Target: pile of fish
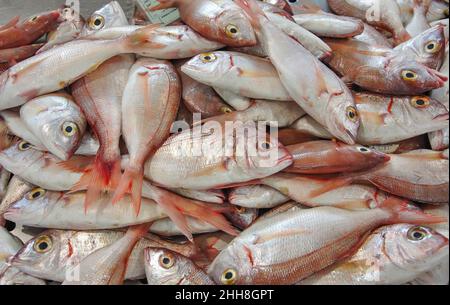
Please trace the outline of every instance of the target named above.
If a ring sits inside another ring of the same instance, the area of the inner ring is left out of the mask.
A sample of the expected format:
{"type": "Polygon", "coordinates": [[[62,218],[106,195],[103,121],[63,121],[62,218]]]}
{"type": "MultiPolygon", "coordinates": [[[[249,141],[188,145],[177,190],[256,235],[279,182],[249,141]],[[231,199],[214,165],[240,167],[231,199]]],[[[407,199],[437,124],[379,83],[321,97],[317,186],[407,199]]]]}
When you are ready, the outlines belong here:
{"type": "Polygon", "coordinates": [[[125,284],[205,285],[262,284],[308,285],[447,284],[449,280],[448,211],[449,183],[449,84],[448,1],[432,0],[328,0],[330,11],[326,11],[311,0],[160,0],[148,12],[177,7],[182,21],[166,26],[145,22],[143,14],[131,25],[115,0],[84,19],[70,6],[20,21],[18,17],[0,26],[0,171],[0,284],[28,284],[109,285],[125,284]],[[12,234],[20,230],[36,232],[24,243],[12,234]],[[219,132],[231,124],[234,128],[231,133],[219,132]]]}

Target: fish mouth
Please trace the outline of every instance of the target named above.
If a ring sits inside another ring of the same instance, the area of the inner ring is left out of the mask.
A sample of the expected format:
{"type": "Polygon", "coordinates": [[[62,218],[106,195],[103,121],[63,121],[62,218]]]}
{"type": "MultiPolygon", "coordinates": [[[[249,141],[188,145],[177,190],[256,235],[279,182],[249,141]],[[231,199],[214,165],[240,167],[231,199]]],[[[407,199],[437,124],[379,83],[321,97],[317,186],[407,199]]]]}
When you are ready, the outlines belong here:
{"type": "Polygon", "coordinates": [[[286,153],[285,156],[277,160],[277,166],[281,165],[286,166],[286,167],[291,165],[292,164],[294,159],[292,155],[288,153],[286,153]]]}
{"type": "Polygon", "coordinates": [[[448,77],[442,73],[438,71],[427,67],[427,71],[436,78],[436,84],[440,87],[436,87],[439,88],[443,87],[448,80],[448,77]]]}
{"type": "Polygon", "coordinates": [[[433,118],[433,121],[448,121],[450,116],[449,113],[445,113],[447,114],[442,114],[438,115],[433,118]]]}

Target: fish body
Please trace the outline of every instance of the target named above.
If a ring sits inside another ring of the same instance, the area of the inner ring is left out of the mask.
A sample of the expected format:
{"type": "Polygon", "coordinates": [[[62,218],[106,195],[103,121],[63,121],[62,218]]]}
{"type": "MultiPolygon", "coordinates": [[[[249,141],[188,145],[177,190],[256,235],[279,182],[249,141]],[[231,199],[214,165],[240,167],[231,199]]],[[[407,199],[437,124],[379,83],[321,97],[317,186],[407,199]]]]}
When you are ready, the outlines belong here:
{"type": "Polygon", "coordinates": [[[272,208],[282,204],[290,200],[289,198],[278,191],[270,187],[263,185],[254,185],[250,186],[245,186],[236,188],[231,191],[228,198],[229,202],[234,205],[240,206],[246,208],[252,208],[263,209],[272,208]]]}
{"type": "Polygon", "coordinates": [[[364,23],[360,20],[348,17],[340,16],[324,13],[319,13],[317,14],[299,14],[294,16],[295,22],[303,27],[308,30],[321,37],[343,38],[347,38],[356,36],[360,34],[364,31],[364,23]]]}
{"type": "Polygon", "coordinates": [[[0,31],[0,49],[14,48],[24,46],[32,43],[46,33],[54,29],[57,25],[59,21],[60,17],[60,13],[57,11],[53,11],[45,13],[31,17],[28,19],[0,31]]]}
{"type": "Polygon", "coordinates": [[[393,203],[385,203],[381,207],[370,210],[358,211],[350,211],[329,207],[322,207],[310,209],[296,209],[262,219],[243,232],[228,245],[216,258],[209,268],[207,272],[216,283],[229,285],[240,284],[291,284],[296,283],[333,264],[354,251],[366,237],[367,233],[385,224],[408,222],[419,223],[432,219],[438,222],[443,220],[429,216],[418,210],[409,208],[401,201],[393,203]]]}
{"type": "Polygon", "coordinates": [[[331,174],[347,172],[354,172],[368,170],[389,161],[389,157],[386,155],[362,146],[354,145],[353,146],[331,141],[314,141],[286,147],[294,157],[294,163],[288,168],[283,171],[287,172],[305,174],[331,174]]]}
{"type": "Polygon", "coordinates": [[[222,43],[229,46],[239,47],[256,45],[256,37],[253,28],[250,23],[245,17],[244,13],[236,4],[231,1],[223,0],[199,0],[195,1],[183,0],[161,0],[158,5],[150,10],[158,10],[163,8],[178,7],[182,21],[206,38],[215,41],[222,43]]]}
{"type": "Polygon", "coordinates": [[[213,87],[233,92],[238,95],[255,99],[260,99],[290,101],[292,99],[282,84],[275,68],[269,60],[253,56],[235,52],[231,52],[217,51],[198,55],[181,67],[182,72],[199,81],[213,87]]]}
{"type": "Polygon", "coordinates": [[[448,256],[448,239],[430,228],[406,224],[399,224],[380,228],[370,235],[364,243],[354,255],[300,282],[300,285],[401,285],[413,280],[424,272],[428,271],[436,267],[443,257],[448,256]]]}
{"type": "Polygon", "coordinates": [[[122,131],[130,156],[128,165],[117,187],[114,200],[118,199],[126,193],[131,184],[134,207],[139,211],[143,175],[143,167],[145,162],[163,143],[169,137],[171,128],[176,118],[181,100],[181,82],[175,69],[170,62],[151,59],[139,59],[131,68],[128,80],[124,90],[122,104],[122,131]]]}

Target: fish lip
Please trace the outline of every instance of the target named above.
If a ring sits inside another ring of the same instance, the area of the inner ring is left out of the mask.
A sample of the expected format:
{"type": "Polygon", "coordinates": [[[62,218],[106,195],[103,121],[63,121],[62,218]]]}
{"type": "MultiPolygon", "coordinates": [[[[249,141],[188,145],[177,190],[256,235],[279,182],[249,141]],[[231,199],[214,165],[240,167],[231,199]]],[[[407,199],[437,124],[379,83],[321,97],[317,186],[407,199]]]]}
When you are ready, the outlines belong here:
{"type": "Polygon", "coordinates": [[[449,120],[450,114],[448,113],[444,114],[442,114],[438,115],[433,118],[433,121],[445,121],[449,120]]]}

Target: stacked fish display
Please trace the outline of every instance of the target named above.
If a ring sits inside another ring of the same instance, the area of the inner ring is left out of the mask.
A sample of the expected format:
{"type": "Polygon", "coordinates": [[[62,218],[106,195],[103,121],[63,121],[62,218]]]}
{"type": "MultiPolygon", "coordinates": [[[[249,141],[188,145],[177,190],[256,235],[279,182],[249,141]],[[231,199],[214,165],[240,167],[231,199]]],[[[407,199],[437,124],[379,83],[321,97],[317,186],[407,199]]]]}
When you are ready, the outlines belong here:
{"type": "Polygon", "coordinates": [[[325,11],[313,0],[160,0],[148,12],[177,7],[182,20],[167,26],[147,23],[142,15],[130,24],[118,2],[111,2],[84,20],[74,8],[66,7],[21,21],[18,16],[0,27],[0,285],[61,283],[65,285],[115,285],[144,282],[153,285],[334,285],[449,284],[448,206],[449,180],[448,2],[437,0],[327,0],[331,11],[325,11]],[[13,234],[22,228],[40,229],[27,240],[20,240],[13,234]]]}

